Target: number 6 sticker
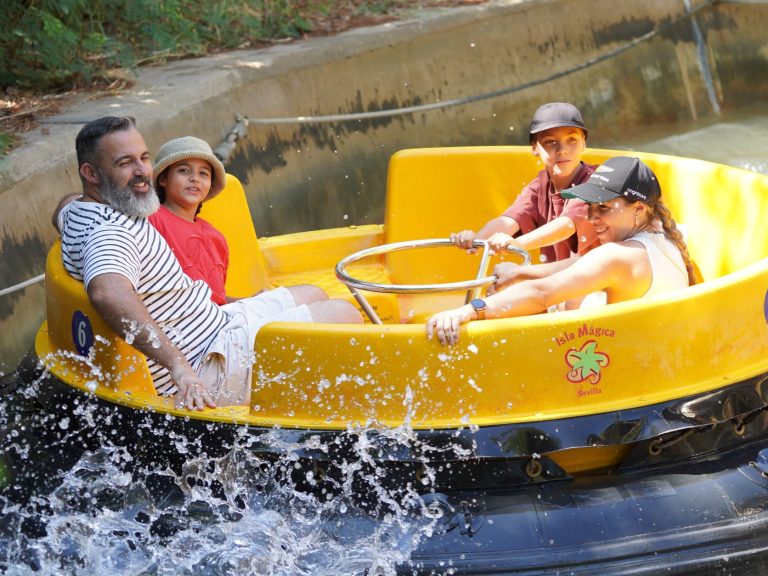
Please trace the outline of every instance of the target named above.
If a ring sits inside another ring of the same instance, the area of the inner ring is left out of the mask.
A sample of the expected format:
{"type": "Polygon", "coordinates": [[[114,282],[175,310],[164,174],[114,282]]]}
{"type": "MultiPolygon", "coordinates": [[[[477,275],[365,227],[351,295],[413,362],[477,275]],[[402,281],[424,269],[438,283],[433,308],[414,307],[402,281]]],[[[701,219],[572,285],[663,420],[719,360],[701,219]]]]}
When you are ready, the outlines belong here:
{"type": "Polygon", "coordinates": [[[72,318],[72,331],[73,341],[78,354],[85,356],[88,354],[94,343],[94,336],[92,326],[88,317],[82,311],[75,311],[72,318]]]}

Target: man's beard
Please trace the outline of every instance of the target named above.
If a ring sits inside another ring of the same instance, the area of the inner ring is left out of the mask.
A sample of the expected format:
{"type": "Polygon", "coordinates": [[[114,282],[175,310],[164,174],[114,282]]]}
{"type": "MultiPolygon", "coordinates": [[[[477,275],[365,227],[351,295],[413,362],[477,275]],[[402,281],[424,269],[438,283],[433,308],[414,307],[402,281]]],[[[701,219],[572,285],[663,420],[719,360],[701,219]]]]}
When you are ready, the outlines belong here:
{"type": "Polygon", "coordinates": [[[126,186],[122,188],[107,175],[102,173],[98,191],[102,198],[113,208],[128,216],[138,218],[145,218],[154,213],[159,208],[160,203],[150,179],[142,176],[136,176],[130,180],[126,186]],[[149,190],[146,194],[138,196],[133,192],[131,186],[148,182],[149,190]]]}

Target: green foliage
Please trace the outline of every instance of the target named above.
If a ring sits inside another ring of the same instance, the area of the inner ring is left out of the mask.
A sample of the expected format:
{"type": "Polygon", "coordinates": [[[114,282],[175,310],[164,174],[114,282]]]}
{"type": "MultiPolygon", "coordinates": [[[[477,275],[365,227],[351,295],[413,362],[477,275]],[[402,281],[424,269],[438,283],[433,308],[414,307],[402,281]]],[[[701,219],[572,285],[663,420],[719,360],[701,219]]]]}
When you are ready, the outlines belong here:
{"type": "Polygon", "coordinates": [[[0,131],[0,154],[6,154],[12,147],[15,143],[15,139],[13,135],[0,131]]]}
{"type": "Polygon", "coordinates": [[[301,35],[302,32],[311,30],[311,24],[300,13],[295,11],[295,3],[290,0],[262,0],[263,12],[262,24],[263,28],[263,33],[269,37],[295,37],[301,35]]]}
{"type": "Polygon", "coordinates": [[[0,10],[4,24],[0,29],[0,59],[4,63],[0,71],[0,89],[11,87],[39,91],[72,87],[106,77],[110,69],[134,66],[137,62],[158,61],[185,56],[203,55],[216,48],[232,48],[248,42],[298,36],[312,28],[306,14],[314,10],[327,10],[330,0],[222,0],[207,2],[194,0],[3,0],[0,10]]]}
{"type": "Polygon", "coordinates": [[[367,0],[358,5],[356,12],[359,14],[382,14],[387,13],[398,4],[395,0],[367,0]]]}

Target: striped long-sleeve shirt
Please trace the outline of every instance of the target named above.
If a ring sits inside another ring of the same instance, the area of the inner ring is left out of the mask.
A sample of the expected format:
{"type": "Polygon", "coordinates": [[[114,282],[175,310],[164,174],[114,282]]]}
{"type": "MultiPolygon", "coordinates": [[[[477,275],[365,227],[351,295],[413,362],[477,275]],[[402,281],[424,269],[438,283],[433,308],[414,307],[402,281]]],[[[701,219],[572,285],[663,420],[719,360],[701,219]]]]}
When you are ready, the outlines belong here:
{"type": "MultiPolygon", "coordinates": [[[[211,301],[210,288],[201,280],[193,281],[185,274],[165,240],[146,219],[129,217],[105,204],[74,201],[59,213],[59,227],[62,239],[63,265],[73,277],[84,282],[86,289],[94,277],[107,273],[121,274],[130,281],[153,319],[196,369],[211,342],[228,320],[227,313],[211,301]]],[[[148,365],[157,392],[161,395],[173,395],[177,391],[166,368],[148,358],[148,365]]]]}

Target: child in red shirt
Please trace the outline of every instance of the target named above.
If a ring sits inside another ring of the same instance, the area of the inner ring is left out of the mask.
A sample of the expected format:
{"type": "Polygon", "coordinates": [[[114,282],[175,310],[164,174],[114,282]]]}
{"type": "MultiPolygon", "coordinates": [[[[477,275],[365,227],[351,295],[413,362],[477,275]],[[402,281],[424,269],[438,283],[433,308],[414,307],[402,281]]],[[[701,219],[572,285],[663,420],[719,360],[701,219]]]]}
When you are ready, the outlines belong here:
{"type": "Polygon", "coordinates": [[[223,235],[207,221],[197,216],[203,201],[213,198],[223,190],[226,176],[224,167],[205,141],[194,137],[185,137],[172,140],[162,146],[158,154],[158,161],[154,168],[156,189],[161,202],[160,210],[149,216],[149,220],[166,240],[180,263],[184,272],[194,280],[204,280],[211,289],[213,301],[220,305],[227,304],[225,287],[229,258],[228,245],[223,235]]]}
{"type": "Polygon", "coordinates": [[[167,142],[156,152],[154,185],[162,206],[148,218],[171,248],[187,276],[196,281],[203,280],[211,288],[211,299],[222,307],[229,319],[207,350],[204,364],[197,370],[201,380],[209,386],[216,403],[220,405],[248,404],[250,398],[253,348],[257,332],[269,321],[360,323],[363,319],[351,303],[338,299],[329,299],[326,293],[317,286],[307,285],[289,286],[263,291],[254,296],[240,299],[228,297],[225,291],[229,252],[225,237],[209,223],[197,216],[202,202],[214,197],[224,189],[226,176],[224,167],[205,141],[194,137],[182,137],[167,142]],[[240,361],[227,362],[227,358],[235,357],[240,361]]]}

